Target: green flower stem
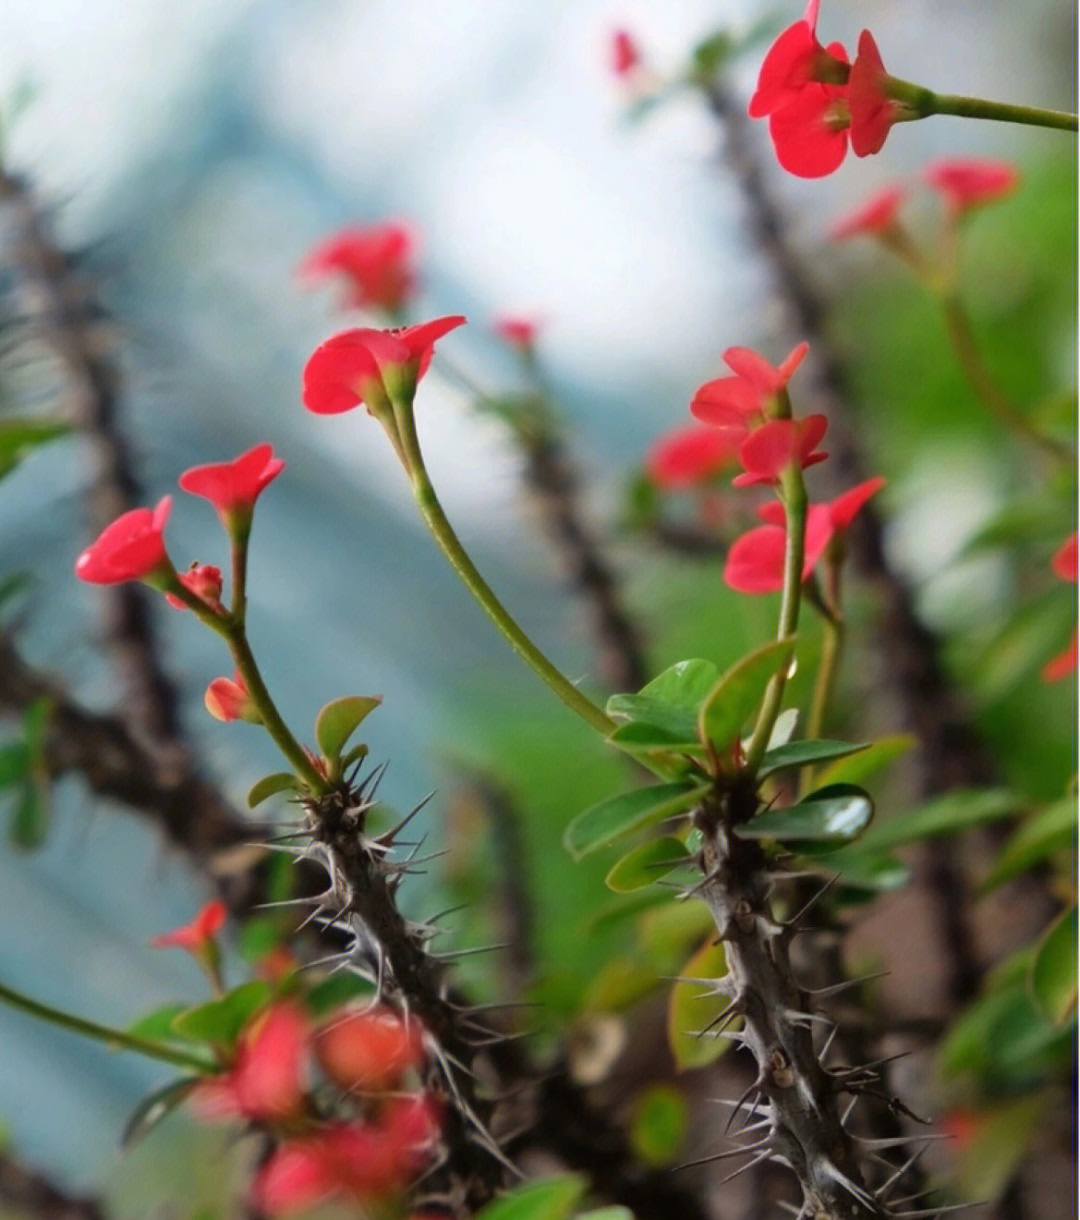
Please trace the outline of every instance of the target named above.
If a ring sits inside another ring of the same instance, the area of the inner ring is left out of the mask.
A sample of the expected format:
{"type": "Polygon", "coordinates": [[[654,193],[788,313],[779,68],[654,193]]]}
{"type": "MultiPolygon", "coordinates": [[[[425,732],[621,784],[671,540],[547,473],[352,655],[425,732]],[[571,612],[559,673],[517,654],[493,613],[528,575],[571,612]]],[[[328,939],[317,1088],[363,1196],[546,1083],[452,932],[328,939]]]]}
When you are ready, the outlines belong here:
{"type": "Polygon", "coordinates": [[[231,623],[227,634],[230,650],[237,668],[268,733],[298,775],[315,795],[324,795],[331,787],[326,777],[319,772],[309,755],[292,735],[277,709],[262,678],[243,630],[239,624],[231,623]]]}
{"type": "Polygon", "coordinates": [[[239,528],[234,532],[230,531],[231,587],[232,605],[231,609],[234,622],[242,630],[245,624],[247,599],[246,588],[248,545],[251,524],[249,519],[245,528],[239,528]]]}
{"type": "Polygon", "coordinates": [[[421,452],[411,403],[394,402],[398,431],[407,459],[415,499],[425,522],[447,558],[466,586],[513,648],[562,701],[606,738],[615,729],[615,724],[603,711],[580,692],[540,651],[507,611],[478,571],[451,527],[433,488],[421,452]]]}
{"type": "Polygon", "coordinates": [[[948,115],[1075,131],[1079,128],[1077,115],[1043,108],[1016,105],[976,98],[936,93],[932,90],[889,76],[885,86],[887,94],[910,110],[914,118],[923,118],[935,115],[948,115]]]}
{"type": "Polygon", "coordinates": [[[940,295],[947,335],[963,372],[978,396],[994,417],[1006,428],[1048,451],[1057,458],[1073,464],[1076,456],[1070,446],[1041,432],[1024,413],[1005,396],[992,377],[979,352],[970,322],[957,294],[952,291],[944,291],[940,295]]]}
{"type": "MultiPolygon", "coordinates": [[[[793,636],[797,630],[802,586],[807,508],[807,498],[801,468],[793,462],[781,475],[780,491],[786,512],[786,529],[783,580],[777,638],[781,640],[793,636]]],[[[786,666],[769,681],[746,754],[746,771],[753,776],[760,765],[781,706],[790,666],[786,666]]]]}
{"type": "Polygon", "coordinates": [[[103,1043],[113,1048],[133,1051],[177,1066],[195,1070],[204,1074],[218,1071],[218,1065],[207,1058],[186,1052],[134,1034],[85,1020],[32,999],[0,983],[0,1001],[41,1020],[103,1043]]]}

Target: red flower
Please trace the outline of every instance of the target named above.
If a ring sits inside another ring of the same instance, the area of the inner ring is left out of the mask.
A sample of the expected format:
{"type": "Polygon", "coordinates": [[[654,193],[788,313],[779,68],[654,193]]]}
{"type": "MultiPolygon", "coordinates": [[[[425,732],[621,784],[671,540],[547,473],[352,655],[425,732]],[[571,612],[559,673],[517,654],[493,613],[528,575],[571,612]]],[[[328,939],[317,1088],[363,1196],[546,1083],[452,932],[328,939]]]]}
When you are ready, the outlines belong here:
{"type": "Polygon", "coordinates": [[[669,490],[688,488],[706,481],[734,459],[743,435],[741,430],[708,426],[690,425],[660,437],[654,444],[646,459],[646,470],[653,483],[658,487],[669,490]]]}
{"type": "Polygon", "coordinates": [[[748,434],[739,446],[739,457],[745,472],[733,480],[734,486],[747,486],[762,483],[770,484],[778,482],[784,470],[795,463],[804,469],[825,460],[827,454],[814,451],[827,430],[827,421],[824,415],[814,414],[799,420],[789,419],[771,420],[748,434]]]}
{"type": "Polygon", "coordinates": [[[179,486],[185,491],[208,499],[225,522],[234,514],[249,515],[260,492],[284,469],[284,460],[274,457],[271,444],[263,443],[252,448],[230,462],[205,465],[186,470],[179,478],[179,486]]]}
{"type": "Polygon", "coordinates": [[[906,189],[899,185],[892,185],[875,194],[859,208],[843,217],[832,226],[831,235],[834,240],[843,240],[858,235],[884,235],[893,230],[897,223],[897,215],[906,197],[906,189]]]}
{"type": "Polygon", "coordinates": [[[494,334],[505,343],[523,354],[528,354],[533,351],[539,324],[533,319],[509,315],[495,319],[492,329],[494,334]]]}
{"type": "Polygon", "coordinates": [[[308,1029],[306,1017],[295,1005],[281,1000],[271,1006],[251,1023],[241,1035],[233,1064],[227,1072],[199,1083],[193,1094],[193,1102],[200,1116],[207,1119],[243,1117],[259,1121],[278,1121],[298,1116],[305,1106],[305,1060],[307,1051],[308,1029]]]}
{"type": "Polygon", "coordinates": [[[611,67],[615,75],[620,78],[626,78],[640,66],[642,59],[639,47],[631,34],[626,29],[616,29],[612,35],[611,44],[611,67]]]}
{"type": "Polygon", "coordinates": [[[321,344],[308,360],[303,376],[303,403],[310,411],[320,414],[340,413],[363,403],[371,410],[383,411],[394,396],[410,396],[430,363],[436,340],[465,322],[464,316],[449,316],[398,330],[355,329],[342,332],[321,344]]]}
{"type": "MultiPolygon", "coordinates": [[[[847,153],[850,119],[845,87],[838,85],[810,83],[769,115],[769,129],[778,161],[783,168],[798,177],[813,178],[827,175],[839,167],[847,153]]],[[[840,44],[832,44],[830,50],[839,59],[844,58],[840,44]]]]}
{"type": "Polygon", "coordinates": [[[233,680],[222,677],[218,677],[209,683],[204,696],[204,702],[207,709],[216,719],[227,722],[243,719],[252,723],[260,723],[261,719],[255,706],[241,674],[235,670],[233,680]]]}
{"type": "MultiPolygon", "coordinates": [[[[749,531],[734,542],[729,550],[724,570],[724,581],[736,591],[754,594],[779,591],[783,584],[783,565],[786,537],[784,508],[778,501],[763,505],[758,514],[768,523],[749,531]]],[[[857,485],[828,503],[811,505],[808,510],[804,546],[803,581],[807,579],[834,537],[845,533],[862,507],[884,485],[885,479],[878,477],[857,485]]]]}
{"type": "Polygon", "coordinates": [[[316,247],[301,264],[298,270],[299,275],[308,282],[319,282],[331,276],[341,275],[347,283],[346,306],[358,308],[375,308],[393,312],[402,308],[412,294],[417,280],[410,262],[417,242],[413,230],[399,221],[362,227],[349,227],[341,230],[316,247]]]}
{"type": "Polygon", "coordinates": [[[426,1161],[439,1130],[438,1112],[433,1102],[422,1096],[389,1100],[377,1122],[366,1125],[331,1124],[318,1132],[282,1143],[261,1168],[253,1186],[253,1198],[258,1209],[272,1216],[287,1215],[332,1199],[360,1205],[403,1189],[426,1161]]]}
{"type": "Polygon", "coordinates": [[[802,18],[782,32],[766,54],[760,70],[757,86],[748,106],[749,117],[760,118],[769,115],[791,102],[808,86],[835,75],[835,64],[830,62],[835,56],[845,65],[847,61],[842,49],[835,44],[827,49],[817,40],[816,27],[820,0],[810,0],[802,18]]]}
{"type": "MultiPolygon", "coordinates": [[[[1075,627],[1070,642],[1064,651],[1049,660],[1040,671],[1042,680],[1049,683],[1062,680],[1077,670],[1077,631],[1075,627]]],[[[1055,553],[1051,561],[1052,569],[1059,579],[1072,583],[1077,583],[1077,533],[1075,531],[1068,536],[1055,553]]]]}
{"type": "Polygon", "coordinates": [[[935,163],[924,170],[923,176],[928,185],[942,193],[949,211],[954,217],[962,215],[971,209],[1007,196],[1016,188],[1020,180],[1019,171],[1009,163],[987,160],[965,159],[951,159],[935,163]]]}
{"type": "Polygon", "coordinates": [[[192,922],[167,933],[151,938],[150,945],[155,948],[178,947],[197,955],[214,939],[225,923],[227,912],[225,904],[218,899],[206,904],[192,922]]]}
{"type": "Polygon", "coordinates": [[[850,116],[850,140],[852,150],[859,158],[879,152],[902,107],[885,92],[888,78],[875,41],[869,31],[863,30],[860,35],[857,55],[851,70],[847,88],[847,99],[850,116]]]}
{"type": "Polygon", "coordinates": [[[792,350],[779,367],[774,367],[758,354],[747,348],[731,347],[723,353],[723,360],[736,375],[707,382],[699,388],[690,404],[690,412],[704,423],[722,427],[733,427],[745,430],[750,419],[757,414],[764,413],[767,403],[785,390],[791,378],[809,349],[805,341],[792,350]]]}
{"type": "Polygon", "coordinates": [[[421,1063],[423,1055],[422,1031],[416,1022],[403,1022],[393,1013],[384,1009],[348,1013],[334,1018],[318,1030],[315,1036],[315,1053],[326,1074],[345,1091],[381,1091],[398,1087],[404,1074],[421,1063]]]}
{"type": "Polygon", "coordinates": [[[1055,553],[1051,561],[1052,571],[1063,581],[1076,583],[1078,570],[1077,563],[1077,532],[1073,531],[1055,553]]]}
{"type": "Polygon", "coordinates": [[[91,583],[110,584],[133,580],[174,577],[174,571],[165,550],[163,531],[171,509],[171,497],[163,497],[154,509],[138,508],[125,513],[106,528],[94,543],[83,551],[76,560],[75,573],[81,579],[91,583]]]}
{"type": "MultiPolygon", "coordinates": [[[[178,574],[179,582],[212,609],[220,609],[220,600],[223,584],[223,577],[220,569],[212,565],[200,564],[196,562],[192,564],[188,571],[178,574]]],[[[166,593],[166,599],[169,604],[181,610],[187,608],[184,602],[176,594],[166,593]]]]}

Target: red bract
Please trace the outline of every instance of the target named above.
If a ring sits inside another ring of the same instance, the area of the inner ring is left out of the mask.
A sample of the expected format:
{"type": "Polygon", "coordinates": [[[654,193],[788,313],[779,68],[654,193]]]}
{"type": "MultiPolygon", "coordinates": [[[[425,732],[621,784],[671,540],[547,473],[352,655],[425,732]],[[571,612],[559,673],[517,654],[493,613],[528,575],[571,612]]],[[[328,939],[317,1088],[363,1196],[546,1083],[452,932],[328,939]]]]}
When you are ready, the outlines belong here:
{"type": "Polygon", "coordinates": [[[735,487],[777,482],[785,469],[795,463],[804,469],[825,460],[827,454],[814,451],[827,430],[827,421],[824,415],[814,414],[800,420],[786,419],[769,421],[746,436],[739,448],[739,457],[745,472],[732,480],[735,487]]]}
{"type": "Polygon", "coordinates": [[[842,50],[835,44],[826,49],[818,40],[815,32],[820,0],[810,0],[802,18],[782,32],[766,54],[759,73],[757,87],[749,102],[748,114],[755,119],[770,115],[793,100],[810,84],[819,83],[825,78],[834,76],[837,67],[831,60],[838,57],[843,65],[847,62],[842,50]]]}
{"type": "Polygon", "coordinates": [[[399,1086],[404,1073],[420,1064],[423,1056],[422,1031],[416,1022],[405,1023],[387,1009],[347,1013],[334,1017],[316,1032],[314,1042],[316,1057],[327,1075],[345,1091],[382,1091],[399,1086]]]}
{"type": "Polygon", "coordinates": [[[949,211],[953,216],[960,216],[973,208],[1009,195],[1021,181],[1019,171],[1009,163],[987,160],[965,159],[951,159],[938,162],[925,169],[923,176],[928,185],[942,193],[949,211]]]}
{"type": "Polygon", "coordinates": [[[1075,531],[1068,536],[1055,553],[1051,561],[1051,567],[1054,573],[1063,581],[1076,583],[1078,572],[1078,553],[1077,532],[1075,531]]]}
{"type": "Polygon", "coordinates": [[[212,716],[221,721],[228,722],[242,719],[256,723],[260,722],[258,713],[252,701],[242,675],[236,670],[233,679],[218,677],[209,683],[204,696],[204,704],[212,716]]]}
{"type": "MultiPolygon", "coordinates": [[[[223,582],[222,571],[215,566],[193,563],[187,572],[178,574],[179,582],[212,609],[219,609],[223,582]]],[[[177,609],[187,609],[185,603],[174,594],[166,593],[166,601],[177,609]]]]}
{"type": "Polygon", "coordinates": [[[406,304],[415,287],[415,276],[411,263],[416,244],[414,230],[399,221],[363,227],[348,227],[333,235],[310,252],[297,271],[308,282],[318,282],[335,275],[343,277],[347,285],[345,305],[358,308],[374,308],[394,312],[406,304]]]}
{"type": "Polygon", "coordinates": [[[1076,672],[1078,661],[1078,634],[1076,628],[1074,628],[1070,642],[1066,649],[1049,660],[1041,669],[1040,676],[1044,682],[1051,683],[1063,680],[1076,672]]]}
{"type": "Polygon", "coordinates": [[[736,375],[707,382],[699,388],[690,404],[691,413],[705,423],[720,427],[745,429],[754,416],[764,411],[769,400],[783,392],[808,351],[805,341],[792,350],[779,367],[774,367],[757,353],[747,348],[731,347],[723,353],[723,360],[736,375]]]}
{"type": "Polygon", "coordinates": [[[857,209],[843,217],[833,225],[830,232],[834,240],[843,240],[859,235],[885,235],[896,227],[899,210],[906,198],[906,189],[899,185],[893,185],[878,192],[857,209]]]}
{"type": "Polygon", "coordinates": [[[228,462],[194,467],[182,473],[179,479],[179,486],[189,493],[203,497],[210,501],[224,520],[232,514],[250,512],[262,490],[281,472],[285,464],[283,460],[274,456],[272,445],[263,442],[228,462]]]}
{"type": "Polygon", "coordinates": [[[430,363],[436,341],[449,331],[465,323],[463,316],[449,316],[398,330],[355,329],[342,332],[321,344],[308,360],[303,373],[303,401],[308,410],[320,414],[334,414],[352,409],[362,402],[372,411],[384,411],[392,397],[404,395],[409,398],[430,363]]]}
{"type": "Polygon", "coordinates": [[[874,37],[865,29],[860,35],[857,55],[851,70],[847,88],[847,99],[850,116],[850,140],[852,151],[858,156],[863,157],[879,151],[900,111],[900,105],[888,96],[886,89],[888,79],[874,37]]]}
{"type": "MultiPolygon", "coordinates": [[[[759,515],[768,523],[749,531],[734,542],[729,550],[724,569],[724,581],[736,591],[753,594],[770,593],[782,588],[786,533],[784,508],[779,502],[773,501],[760,508],[759,515]]],[[[828,503],[811,505],[807,513],[802,577],[806,581],[833,538],[846,532],[863,506],[884,485],[885,479],[878,477],[857,485],[828,503]]]]}
{"type": "Polygon", "coordinates": [[[618,29],[613,32],[611,43],[611,67],[614,74],[621,79],[628,76],[638,68],[642,61],[640,50],[632,35],[626,29],[618,29]]]}
{"type": "Polygon", "coordinates": [[[740,429],[719,428],[711,426],[691,425],[660,437],[654,444],[646,458],[646,471],[655,485],[666,490],[684,489],[703,483],[733,461],[744,432],[740,429]]]}
{"type": "Polygon", "coordinates": [[[200,1116],[208,1119],[242,1117],[259,1121],[278,1121],[298,1116],[305,1107],[305,1060],[307,1051],[308,1027],[304,1014],[293,1004],[281,1000],[266,1010],[242,1033],[231,1069],[221,1075],[201,1082],[192,1093],[193,1103],[200,1116]]]}
{"type": "Polygon", "coordinates": [[[75,573],[81,579],[90,583],[109,584],[148,578],[153,575],[171,573],[172,567],[165,550],[163,531],[171,509],[171,497],[165,496],[154,509],[140,508],[129,511],[110,524],[93,543],[80,554],[75,565],[75,573]]]}
{"type": "Polygon", "coordinates": [[[197,955],[210,942],[214,939],[225,923],[227,911],[224,903],[219,900],[215,900],[206,904],[192,922],[167,933],[151,938],[150,945],[156,948],[179,947],[197,955]]]}
{"type": "Polygon", "coordinates": [[[287,1141],[274,1152],[260,1170],[253,1187],[253,1199],[259,1210],[273,1216],[287,1215],[331,1199],[362,1205],[403,1189],[426,1161],[439,1129],[438,1110],[429,1099],[422,1097],[389,1100],[376,1123],[365,1125],[332,1124],[311,1135],[287,1141]]]}
{"type": "Polygon", "coordinates": [[[524,354],[530,353],[534,348],[539,327],[536,320],[512,315],[507,315],[496,319],[492,327],[493,333],[506,344],[524,354]]]}
{"type": "Polygon", "coordinates": [[[847,152],[849,117],[844,87],[828,85],[808,85],[796,96],[769,116],[769,130],[779,164],[789,172],[802,178],[815,178],[828,175],[840,166],[847,152]]]}

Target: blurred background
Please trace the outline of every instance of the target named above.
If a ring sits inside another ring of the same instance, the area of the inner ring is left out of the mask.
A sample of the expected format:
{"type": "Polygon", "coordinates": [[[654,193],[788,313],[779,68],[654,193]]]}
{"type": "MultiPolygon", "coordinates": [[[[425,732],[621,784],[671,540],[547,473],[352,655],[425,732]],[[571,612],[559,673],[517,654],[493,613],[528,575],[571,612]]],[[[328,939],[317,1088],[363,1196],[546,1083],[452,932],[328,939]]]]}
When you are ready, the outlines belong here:
{"type": "MultiPolygon", "coordinates": [[[[403,810],[436,789],[432,810],[445,815],[461,771],[505,774],[528,812],[542,964],[553,1012],[574,1008],[605,944],[570,944],[579,911],[572,890],[596,885],[602,871],[574,870],[557,846],[562,827],[615,773],[489,628],[427,537],[388,445],[364,413],[315,419],[299,406],[300,370],[316,343],[349,323],[334,286],[305,288],[295,271],[311,247],[343,224],[403,219],[419,234],[422,287],[415,318],[464,312],[470,325],[448,337],[419,397],[420,431],[445,508],[494,588],[568,674],[598,688],[594,642],[520,491],[522,456],[499,421],[479,413],[453,369],[493,395],[520,384],[521,368],[490,328],[506,312],[538,319],[540,362],[582,477],[585,513],[603,536],[656,669],[697,651],[724,660],[768,631],[769,610],[724,601],[716,561],[693,563],[649,552],[625,526],[627,489],[654,437],[686,421],[687,401],[730,344],[752,345],[777,362],[792,346],[767,265],[747,237],[746,205],[702,96],[689,87],[637,121],[611,67],[612,30],[631,29],[658,77],[678,75],[694,46],[718,28],[740,33],[771,17],[779,30],[794,14],[748,1],[466,0],[178,1],[169,5],[41,0],[7,6],[0,55],[2,165],[38,201],[54,240],[107,317],[120,368],[122,422],[148,504],[173,490],[179,472],[270,440],[288,468],[258,504],[251,562],[252,638],[280,707],[301,734],[326,698],[352,692],[385,696],[367,731],[373,757],[390,762],[380,793],[403,810]]],[[[969,548],[1017,487],[1017,454],[968,399],[915,292],[874,248],[829,245],[834,218],[937,156],[972,154],[1016,160],[1026,187],[972,225],[966,290],[1011,391],[1028,397],[1074,386],[1075,144],[1069,136],[942,118],[896,128],[882,153],[813,183],[785,176],[773,164],[763,123],[749,132],[791,236],[832,307],[827,329],[846,358],[872,469],[886,474],[887,548],[972,696],[1005,773],[1038,799],[1058,795],[1072,763],[1072,694],[1036,684],[1037,666],[1067,638],[1070,602],[1037,567],[1047,601],[1024,630],[999,635],[1030,571],[1012,552],[969,548]]],[[[156,831],[65,780],[54,788],[49,833],[37,851],[0,850],[0,977],[41,999],[117,1025],[199,986],[193,964],[147,948],[148,937],[189,919],[206,885],[156,831]]],[[[76,1190],[114,1190],[119,1215],[146,1215],[137,1168],[117,1163],[116,1135],[138,1097],[170,1072],[101,1051],[0,1008],[0,1130],[7,1145],[76,1190]]],[[[1075,67],[1075,14],[1069,3],[836,3],[825,4],[819,32],[852,45],[860,27],[872,27],[891,72],[947,91],[1070,109],[1075,67]]],[[[71,563],[88,536],[85,498],[94,470],[77,438],[35,452],[0,488],[0,574],[31,573],[13,613],[21,652],[93,707],[112,707],[117,688],[101,646],[98,592],[73,580],[71,563]]],[[[187,736],[234,800],[275,761],[257,729],[213,723],[200,706],[205,683],[229,667],[217,640],[187,616],[162,609],[159,625],[187,736]]],[[[57,374],[46,349],[12,329],[2,355],[1,401],[15,412],[55,397],[57,374]]],[[[222,536],[207,504],[180,496],[168,532],[176,564],[223,561],[222,536]]],[[[462,846],[480,838],[461,804],[446,876],[414,889],[410,901],[429,911],[445,886],[487,885],[462,846]]],[[[0,213],[0,284],[15,295],[21,273],[14,229],[0,213]]],[[[732,93],[748,97],[765,40],[727,68],[732,93]]],[[[1069,528],[1069,504],[1040,518],[1046,548],[1069,528]]],[[[932,220],[931,202],[917,201],[913,226],[932,220]]]]}

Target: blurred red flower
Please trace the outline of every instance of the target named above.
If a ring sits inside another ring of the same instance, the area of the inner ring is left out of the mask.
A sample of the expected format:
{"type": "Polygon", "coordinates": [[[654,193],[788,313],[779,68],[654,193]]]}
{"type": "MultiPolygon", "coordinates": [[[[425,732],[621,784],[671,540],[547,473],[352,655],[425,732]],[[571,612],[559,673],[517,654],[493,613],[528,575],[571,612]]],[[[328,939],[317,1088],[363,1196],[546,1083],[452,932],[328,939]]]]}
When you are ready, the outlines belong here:
{"type": "Polygon", "coordinates": [[[826,459],[827,454],[815,451],[827,428],[826,416],[819,414],[813,414],[802,419],[785,419],[771,420],[749,433],[739,446],[739,458],[745,470],[732,481],[735,486],[777,483],[785,469],[795,463],[804,469],[826,459]]]}
{"type": "MultiPolygon", "coordinates": [[[[1051,658],[1042,668],[1040,672],[1042,680],[1049,683],[1061,681],[1077,670],[1078,635],[1075,627],[1069,644],[1064,651],[1051,658]]],[[[1064,582],[1077,583],[1077,532],[1075,531],[1068,536],[1055,553],[1051,561],[1052,571],[1064,582]]]]}
{"type": "Polygon", "coordinates": [[[611,69],[618,78],[624,78],[630,75],[643,62],[639,46],[628,30],[618,29],[613,32],[611,40],[611,69]]]}
{"type": "Polygon", "coordinates": [[[783,392],[808,351],[805,341],[792,350],[779,367],[774,367],[757,353],[747,348],[733,347],[723,352],[723,359],[735,376],[723,377],[703,384],[696,392],[690,404],[690,412],[704,423],[720,427],[732,427],[745,430],[755,415],[762,413],[770,399],[783,392]]]}
{"type": "Polygon", "coordinates": [[[157,948],[178,947],[197,955],[213,940],[224,925],[227,914],[225,904],[219,900],[207,902],[191,923],[150,939],[151,946],[157,948]]]}
{"type": "Polygon", "coordinates": [[[942,194],[951,215],[960,216],[974,208],[1007,196],[1015,190],[1020,181],[1020,174],[1016,167],[1006,162],[976,159],[954,158],[937,162],[925,169],[923,176],[928,185],[942,194]]]}
{"type": "Polygon", "coordinates": [[[653,445],[646,458],[646,470],[649,477],[657,487],[667,490],[684,489],[703,483],[733,461],[744,433],[740,429],[722,428],[693,424],[661,436],[653,445]]]}
{"type": "Polygon", "coordinates": [[[423,1056],[422,1030],[416,1022],[404,1022],[386,1008],[335,1015],[317,1030],[314,1037],[315,1054],[324,1071],[334,1082],[347,1091],[381,1091],[398,1087],[404,1074],[421,1063],[423,1056]]]}
{"type": "Polygon", "coordinates": [[[858,208],[837,220],[829,231],[834,240],[844,240],[857,235],[879,235],[888,233],[895,227],[899,210],[906,198],[906,189],[900,185],[892,185],[875,194],[858,208]]]}
{"type": "Polygon", "coordinates": [[[359,308],[374,308],[394,312],[402,308],[414,292],[416,279],[411,263],[417,243],[414,231],[402,222],[393,221],[369,226],[353,226],[342,229],[314,248],[299,266],[298,273],[308,283],[317,283],[329,277],[340,276],[346,283],[345,306],[359,308]]]}
{"type": "Polygon", "coordinates": [[[109,584],[149,578],[153,575],[171,574],[173,569],[165,550],[163,531],[171,509],[171,497],[165,496],[154,509],[138,508],[125,513],[109,525],[90,546],[79,555],[75,565],[75,573],[81,579],[90,583],[109,584]]]}
{"type": "Polygon", "coordinates": [[[1051,561],[1051,567],[1054,573],[1063,581],[1077,583],[1077,532],[1075,531],[1068,536],[1055,553],[1051,561]]]}
{"type": "Polygon", "coordinates": [[[495,319],[492,328],[493,333],[510,347],[524,354],[530,353],[534,348],[539,326],[538,322],[534,319],[512,315],[504,315],[495,319]]]}

